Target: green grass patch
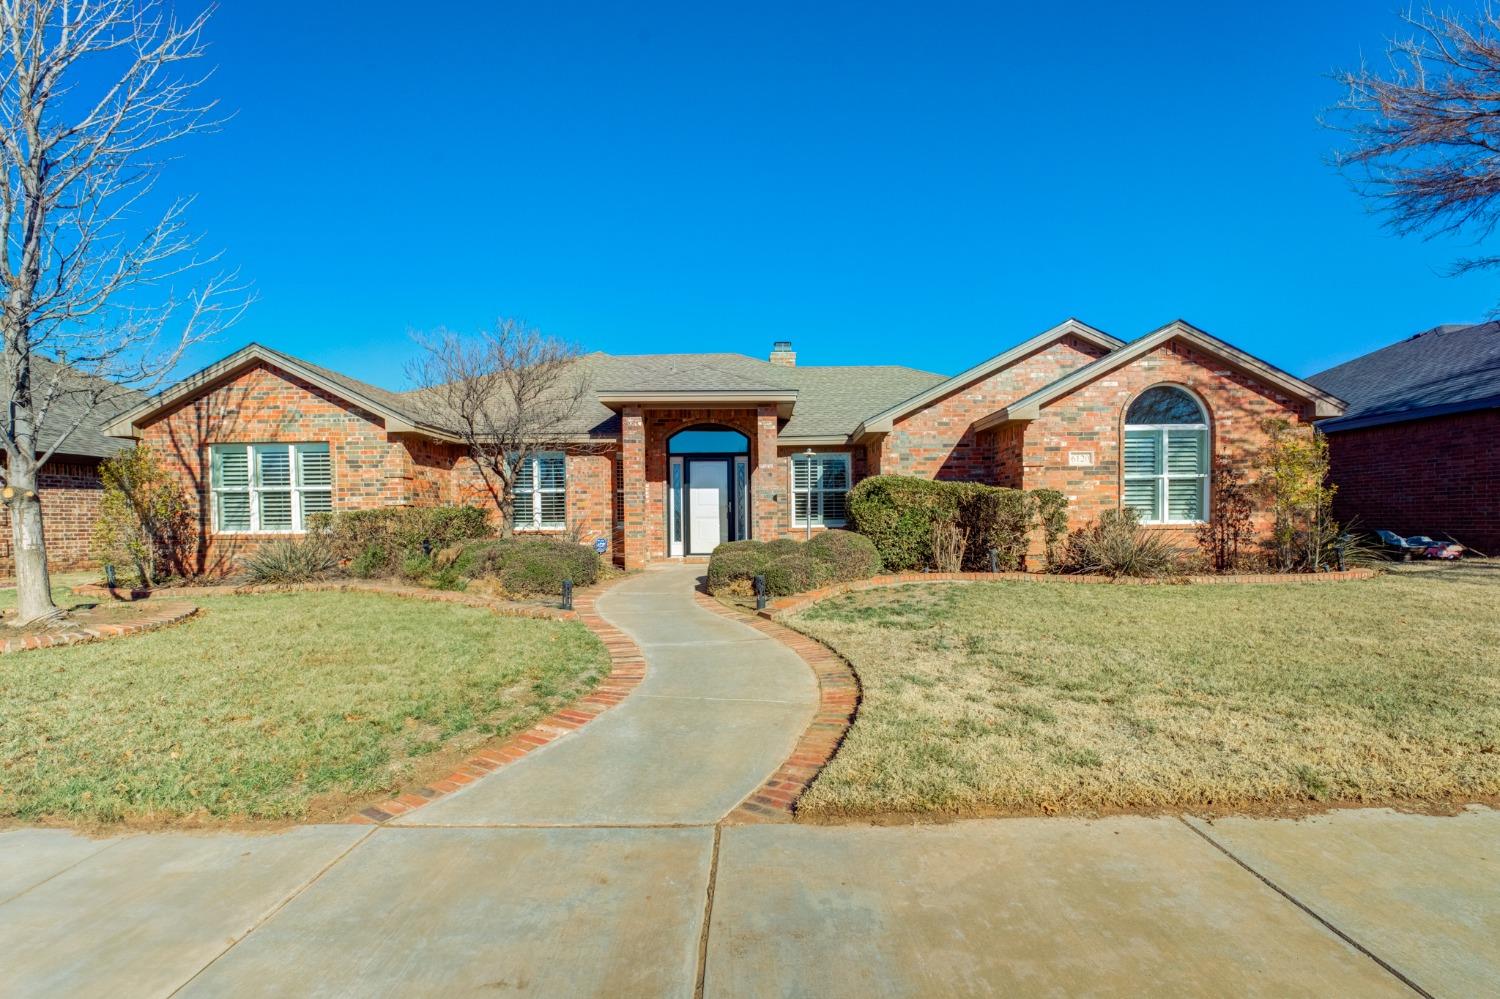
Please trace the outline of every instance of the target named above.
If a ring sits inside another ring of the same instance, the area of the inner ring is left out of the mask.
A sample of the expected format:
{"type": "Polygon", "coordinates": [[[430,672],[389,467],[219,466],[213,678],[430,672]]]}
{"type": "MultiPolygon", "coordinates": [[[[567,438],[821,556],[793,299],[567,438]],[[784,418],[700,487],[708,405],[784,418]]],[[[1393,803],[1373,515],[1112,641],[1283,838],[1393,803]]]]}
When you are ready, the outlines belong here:
{"type": "Polygon", "coordinates": [[[199,598],[200,616],[171,629],[96,644],[6,655],[0,663],[0,818],[32,820],[50,816],[87,822],[331,818],[351,800],[388,793],[426,775],[423,762],[521,729],[590,689],[608,670],[608,655],[599,641],[578,623],[500,617],[481,609],[368,594],[304,592],[199,598]]]}
{"type": "Polygon", "coordinates": [[[1331,802],[1449,803],[1500,796],[1500,562],[1487,561],[1360,582],[1318,585],[1073,586],[1026,583],[920,584],[841,595],[804,610],[789,621],[848,657],[862,679],[864,697],[854,728],[798,807],[809,815],[970,814],[1197,809],[1217,811],[1293,808],[1331,802]]]}

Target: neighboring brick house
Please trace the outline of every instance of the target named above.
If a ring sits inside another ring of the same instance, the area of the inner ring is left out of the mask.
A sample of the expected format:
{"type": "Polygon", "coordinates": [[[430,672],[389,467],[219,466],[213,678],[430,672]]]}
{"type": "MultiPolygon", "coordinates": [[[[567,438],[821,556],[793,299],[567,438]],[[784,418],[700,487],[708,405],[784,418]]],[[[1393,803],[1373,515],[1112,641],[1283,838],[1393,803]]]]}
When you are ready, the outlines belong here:
{"type": "Polygon", "coordinates": [[[1336,515],[1369,529],[1452,538],[1484,554],[1500,554],[1500,322],[1471,325],[1442,325],[1315,375],[1307,380],[1349,401],[1345,415],[1318,424],[1328,436],[1336,515]]]}
{"type": "MultiPolygon", "coordinates": [[[[1189,531],[1206,515],[1208,456],[1214,449],[1245,461],[1263,443],[1260,420],[1274,414],[1301,425],[1343,412],[1339,400],[1179,321],[1129,344],[1070,319],[952,378],[898,366],[798,366],[789,343],[777,342],[767,362],[736,354],[588,355],[577,363],[592,398],[561,431],[565,446],[530,462],[516,506],[518,530],[566,533],[605,546],[627,567],[676,556],[705,554],[724,539],[796,536],[844,524],[847,489],[864,476],[883,473],[1060,489],[1069,496],[1074,527],[1125,500],[1159,523],[1189,531]]],[[[388,505],[490,501],[457,438],[423,410],[422,395],[381,389],[253,344],[125,413],[109,432],[150,442],[173,465],[196,502],[201,534],[199,569],[219,573],[264,539],[299,531],[313,511],[388,505]]]]}
{"type": "MultiPolygon", "coordinates": [[[[103,489],[100,473],[100,463],[129,445],[129,441],[106,435],[103,426],[117,418],[126,408],[140,404],[142,394],[109,386],[107,403],[94,407],[84,407],[77,392],[59,395],[49,408],[39,442],[41,449],[51,449],[64,431],[70,431],[39,473],[38,492],[41,498],[44,536],[50,569],[81,569],[94,564],[89,552],[92,531],[99,514],[103,489]]],[[[0,576],[10,578],[14,570],[10,516],[8,507],[0,505],[0,576]]],[[[54,378],[55,363],[37,356],[32,360],[35,384],[48,386],[54,378]]]]}

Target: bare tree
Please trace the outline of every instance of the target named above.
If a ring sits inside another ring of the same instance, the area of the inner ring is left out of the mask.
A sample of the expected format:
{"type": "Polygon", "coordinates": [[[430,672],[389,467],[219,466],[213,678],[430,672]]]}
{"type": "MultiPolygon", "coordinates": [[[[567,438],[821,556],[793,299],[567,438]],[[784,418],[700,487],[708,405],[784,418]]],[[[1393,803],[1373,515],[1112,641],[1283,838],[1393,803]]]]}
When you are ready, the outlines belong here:
{"type": "Polygon", "coordinates": [[[183,223],[188,200],[174,200],[146,220],[169,143],[214,125],[213,104],[196,97],[203,78],[186,72],[204,53],[201,33],[212,7],[184,22],[165,12],[155,0],[0,0],[0,280],[4,296],[0,317],[0,443],[5,461],[3,498],[10,508],[20,623],[59,615],[51,600],[38,482],[39,470],[94,413],[118,409],[132,390],[148,390],[167,376],[187,346],[215,333],[237,317],[249,302],[232,274],[220,274],[183,293],[169,285],[207,262],[183,223]]]}
{"type": "MultiPolygon", "coordinates": [[[[1389,39],[1383,73],[1364,66],[1336,74],[1348,91],[1328,121],[1349,136],[1352,147],[1335,155],[1336,164],[1355,175],[1362,193],[1378,201],[1393,229],[1403,235],[1422,232],[1430,236],[1467,231],[1480,240],[1492,234],[1500,218],[1500,26],[1500,17],[1488,3],[1468,16],[1429,7],[1402,15],[1407,35],[1389,39]]],[[[1457,271],[1500,265],[1500,257],[1486,256],[1458,262],[1457,271]]]]}
{"type": "Polygon", "coordinates": [[[593,449],[604,445],[590,440],[580,421],[591,393],[591,382],[578,347],[546,335],[516,319],[501,319],[490,329],[473,336],[446,331],[416,336],[421,352],[407,371],[433,416],[459,436],[497,509],[504,536],[510,536],[514,525],[513,508],[518,471],[539,453],[566,450],[593,449]]]}

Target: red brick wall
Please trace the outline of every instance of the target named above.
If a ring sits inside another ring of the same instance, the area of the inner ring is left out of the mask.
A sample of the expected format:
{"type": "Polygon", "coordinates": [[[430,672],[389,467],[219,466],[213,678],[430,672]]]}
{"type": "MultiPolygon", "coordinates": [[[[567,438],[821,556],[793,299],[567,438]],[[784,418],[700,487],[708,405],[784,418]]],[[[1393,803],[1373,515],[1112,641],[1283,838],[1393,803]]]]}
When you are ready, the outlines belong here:
{"type": "Polygon", "coordinates": [[[750,519],[752,537],[763,538],[777,536],[776,494],[778,490],[775,451],[777,416],[774,405],[751,409],[648,409],[643,412],[628,406],[624,413],[624,484],[626,503],[626,529],[624,563],[630,567],[667,556],[666,518],[669,438],[680,430],[700,425],[726,426],[747,436],[749,443],[751,509],[750,519]]]}
{"type": "Polygon", "coordinates": [[[884,435],[878,466],[880,474],[914,475],[925,478],[993,481],[996,474],[994,449],[979,442],[971,428],[973,423],[1104,354],[1103,349],[1070,335],[981,380],[957,390],[895,423],[892,431],[884,435]]]}
{"type": "MultiPolygon", "coordinates": [[[[39,473],[38,488],[42,506],[43,530],[47,551],[49,569],[55,571],[88,567],[95,564],[89,553],[90,541],[94,524],[99,515],[103,489],[99,473],[100,460],[86,457],[62,457],[51,460],[39,473]]],[[[14,570],[9,508],[0,506],[0,574],[11,576],[14,570]]]]}
{"type": "Polygon", "coordinates": [[[236,560],[277,535],[216,534],[210,525],[210,445],[221,443],[266,443],[329,442],[333,471],[333,506],[339,510],[411,503],[430,503],[443,491],[434,485],[434,469],[445,461],[424,441],[417,445],[421,457],[415,461],[406,439],[386,435],[382,419],[279,369],[263,364],[247,370],[155,419],[142,429],[142,437],[182,481],[201,531],[195,566],[200,573],[219,574],[233,571],[236,560]]]}
{"type": "Polygon", "coordinates": [[[1493,409],[1333,433],[1329,435],[1332,479],[1337,486],[1335,516],[1345,521],[1356,519],[1367,530],[1388,529],[1404,535],[1423,534],[1440,538],[1448,535],[1489,555],[1500,554],[1500,410],[1493,409]]]}
{"type": "MultiPolygon", "coordinates": [[[[1213,451],[1243,466],[1253,479],[1252,460],[1267,442],[1260,426],[1266,417],[1279,417],[1310,427],[1311,405],[1286,397],[1217,359],[1172,341],[1122,367],[1109,372],[1045,406],[1039,417],[1024,428],[1023,485],[1026,489],[1053,488],[1068,496],[1070,528],[1085,526],[1105,510],[1119,508],[1121,479],[1120,448],[1124,415],[1131,401],[1144,389],[1167,382],[1193,390],[1208,410],[1213,451]],[[1070,451],[1093,452],[1094,464],[1088,467],[1069,466],[1070,451]]],[[[1171,528],[1191,544],[1194,528],[1171,528]]],[[[1268,527],[1268,516],[1261,510],[1257,527],[1268,527]]]]}

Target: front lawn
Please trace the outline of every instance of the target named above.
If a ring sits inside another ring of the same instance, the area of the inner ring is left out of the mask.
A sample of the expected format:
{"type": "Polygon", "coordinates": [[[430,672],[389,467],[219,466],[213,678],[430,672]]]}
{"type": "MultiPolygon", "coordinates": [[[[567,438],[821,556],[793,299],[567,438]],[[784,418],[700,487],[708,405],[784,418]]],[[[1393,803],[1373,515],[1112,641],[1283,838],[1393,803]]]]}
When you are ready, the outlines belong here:
{"type": "Polygon", "coordinates": [[[805,815],[1053,813],[1123,810],[1295,810],[1311,803],[1380,802],[1441,805],[1500,796],[1500,562],[1486,562],[1350,583],[1311,585],[1108,586],[1031,583],[919,584],[842,595],[805,609],[788,621],[847,656],[863,681],[864,699],[846,742],[798,806],[805,815]]]}
{"type": "Polygon", "coordinates": [[[366,799],[446,773],[461,754],[484,740],[517,731],[591,688],[609,667],[603,645],[578,623],[499,617],[482,609],[359,593],[299,593],[192,598],[203,608],[199,617],[162,631],[94,644],[5,655],[0,664],[0,819],[60,818],[88,822],[338,819],[366,799]]]}

